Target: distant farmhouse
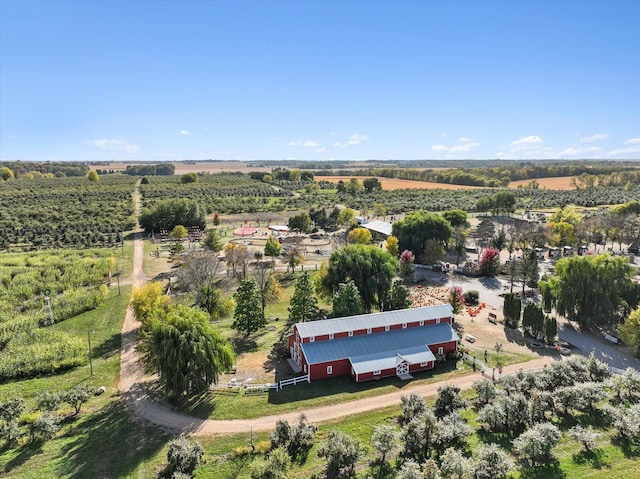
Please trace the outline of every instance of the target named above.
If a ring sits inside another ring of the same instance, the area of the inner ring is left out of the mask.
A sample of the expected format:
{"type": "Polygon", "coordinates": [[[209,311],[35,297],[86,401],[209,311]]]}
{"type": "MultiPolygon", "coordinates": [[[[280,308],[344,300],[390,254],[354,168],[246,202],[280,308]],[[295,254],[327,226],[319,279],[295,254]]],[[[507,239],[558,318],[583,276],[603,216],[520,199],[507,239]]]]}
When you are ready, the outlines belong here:
{"type": "Polygon", "coordinates": [[[357,382],[397,375],[403,379],[411,378],[410,373],[434,368],[437,355],[445,355],[456,350],[459,337],[452,327],[454,316],[451,304],[441,305],[330,319],[295,324],[288,338],[289,353],[298,369],[308,375],[311,381],[338,376],[351,375],[357,382]]]}

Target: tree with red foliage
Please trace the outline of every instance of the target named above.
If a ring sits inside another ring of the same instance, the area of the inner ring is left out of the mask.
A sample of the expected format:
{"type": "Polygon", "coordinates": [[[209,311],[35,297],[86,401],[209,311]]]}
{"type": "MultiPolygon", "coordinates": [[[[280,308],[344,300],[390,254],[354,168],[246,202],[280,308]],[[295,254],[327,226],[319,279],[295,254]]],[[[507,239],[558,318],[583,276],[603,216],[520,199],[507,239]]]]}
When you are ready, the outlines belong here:
{"type": "Polygon", "coordinates": [[[458,313],[462,311],[464,304],[464,297],[462,288],[459,286],[455,286],[450,289],[448,299],[449,303],[452,305],[454,313],[458,313]]]}
{"type": "Polygon", "coordinates": [[[410,275],[413,271],[413,266],[415,261],[415,257],[411,251],[405,249],[400,256],[399,260],[399,264],[400,274],[406,276],[410,275]]]}
{"type": "Polygon", "coordinates": [[[500,264],[499,251],[494,248],[489,247],[484,249],[481,255],[479,262],[479,271],[481,275],[488,276],[495,276],[498,272],[500,268],[500,264]]]}

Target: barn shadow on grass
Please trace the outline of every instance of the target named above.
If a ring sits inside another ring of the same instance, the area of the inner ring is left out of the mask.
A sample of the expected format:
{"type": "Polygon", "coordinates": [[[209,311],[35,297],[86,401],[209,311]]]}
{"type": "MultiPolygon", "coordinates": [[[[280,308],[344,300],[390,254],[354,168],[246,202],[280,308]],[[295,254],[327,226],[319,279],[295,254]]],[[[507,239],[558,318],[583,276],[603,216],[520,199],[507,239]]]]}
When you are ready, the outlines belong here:
{"type": "Polygon", "coordinates": [[[152,458],[171,438],[160,429],[152,426],[142,425],[136,422],[127,408],[121,401],[113,401],[102,409],[78,422],[67,431],[66,436],[71,440],[61,449],[64,457],[58,472],[60,477],[81,478],[96,477],[107,478],[129,477],[139,464],[152,458]]]}
{"type": "MultiPolygon", "coordinates": [[[[272,404],[283,404],[340,394],[349,394],[375,390],[387,386],[391,386],[399,390],[406,388],[417,380],[422,380],[432,378],[436,379],[440,376],[456,370],[456,362],[452,360],[436,365],[435,370],[412,373],[414,379],[404,381],[395,376],[391,377],[357,383],[350,375],[315,381],[311,383],[303,382],[293,385],[285,386],[281,391],[269,390],[268,402],[272,404]]],[[[289,377],[302,375],[290,373],[289,377]]]]}

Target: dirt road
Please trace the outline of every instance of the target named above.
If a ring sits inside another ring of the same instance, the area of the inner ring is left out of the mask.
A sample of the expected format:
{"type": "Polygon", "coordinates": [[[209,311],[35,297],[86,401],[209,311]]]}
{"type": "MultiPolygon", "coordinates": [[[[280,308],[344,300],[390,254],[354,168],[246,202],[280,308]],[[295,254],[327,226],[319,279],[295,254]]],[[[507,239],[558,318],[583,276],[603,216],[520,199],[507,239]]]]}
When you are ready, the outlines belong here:
{"type": "MultiPolygon", "coordinates": [[[[121,363],[119,390],[121,397],[139,420],[149,422],[162,427],[173,433],[196,435],[211,435],[270,430],[274,428],[277,419],[282,418],[294,423],[303,411],[310,422],[317,423],[399,404],[401,396],[414,392],[426,396],[434,396],[439,386],[446,384],[454,384],[463,389],[470,388],[475,381],[481,378],[479,373],[441,382],[425,385],[409,386],[401,391],[334,405],[304,410],[296,409],[284,414],[243,420],[205,420],[195,418],[171,411],[167,406],[152,399],[147,388],[148,382],[153,378],[145,376],[139,362],[136,347],[136,331],[141,324],[135,319],[132,309],[128,308],[122,330],[121,363]]],[[[132,283],[135,288],[143,285],[146,280],[142,269],[144,253],[143,232],[137,231],[134,237],[134,263],[132,277],[132,283]]],[[[524,363],[506,367],[504,373],[516,372],[520,369],[527,370],[539,369],[551,362],[551,358],[545,357],[524,363]]],[[[136,187],[135,200],[137,213],[140,207],[140,194],[136,187]]]]}

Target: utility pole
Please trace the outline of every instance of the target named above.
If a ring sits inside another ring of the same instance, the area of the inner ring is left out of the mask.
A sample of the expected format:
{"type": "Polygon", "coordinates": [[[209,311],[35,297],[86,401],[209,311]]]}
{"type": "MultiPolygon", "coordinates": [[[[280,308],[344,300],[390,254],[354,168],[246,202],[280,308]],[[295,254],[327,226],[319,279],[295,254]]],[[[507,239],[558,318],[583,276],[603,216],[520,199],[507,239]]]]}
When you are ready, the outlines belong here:
{"type": "Polygon", "coordinates": [[[91,331],[89,331],[87,332],[88,342],[89,353],[90,371],[90,375],[93,376],[92,356],[91,339],[90,340],[91,331]]]}

